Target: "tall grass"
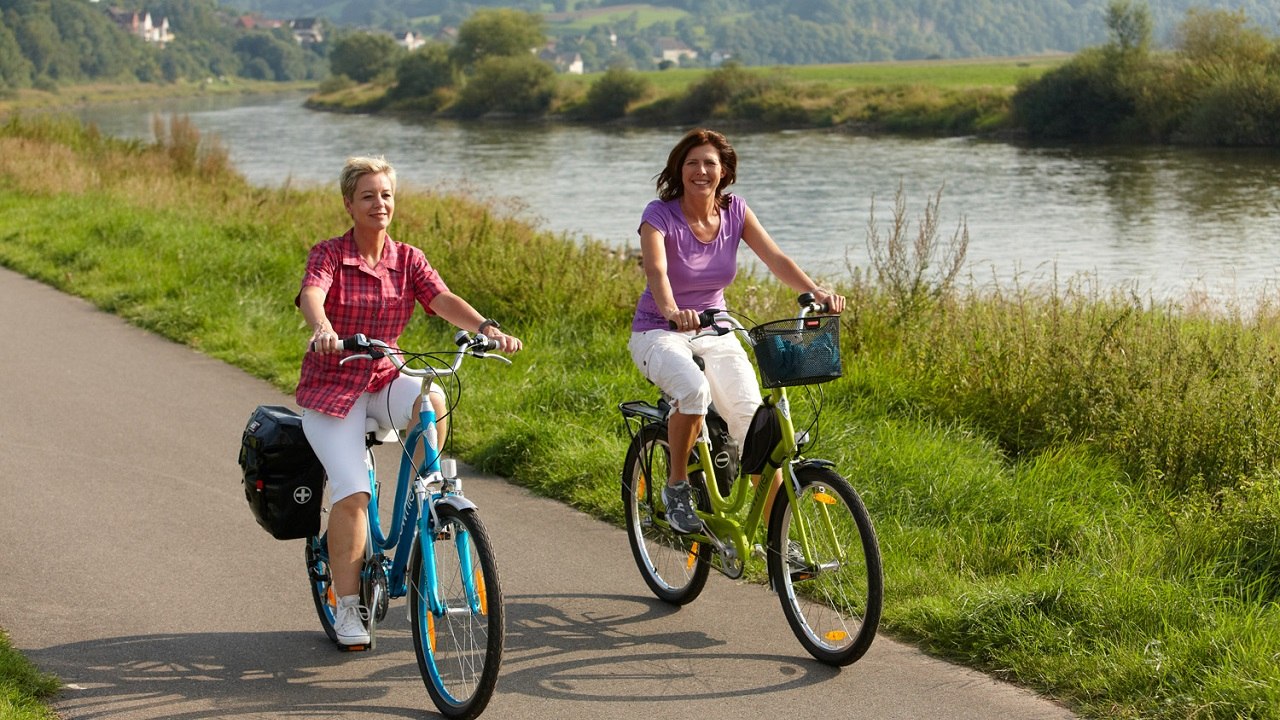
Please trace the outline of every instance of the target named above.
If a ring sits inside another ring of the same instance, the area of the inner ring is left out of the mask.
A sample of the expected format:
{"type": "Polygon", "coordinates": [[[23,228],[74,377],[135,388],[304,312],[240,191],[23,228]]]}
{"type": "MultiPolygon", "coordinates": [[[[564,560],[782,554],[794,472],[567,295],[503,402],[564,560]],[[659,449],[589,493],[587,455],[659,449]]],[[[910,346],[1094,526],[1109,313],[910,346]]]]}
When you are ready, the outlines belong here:
{"type": "MultiPolygon", "coordinates": [[[[1061,699],[1086,716],[1125,718],[1280,718],[1280,623],[1276,606],[1280,479],[1275,448],[1277,312],[1267,306],[1217,314],[1105,292],[1073,279],[1043,287],[955,286],[919,263],[937,262],[959,238],[941,231],[921,242],[899,236],[901,274],[934,289],[904,303],[901,286],[860,276],[845,283],[851,306],[843,321],[845,379],[792,394],[797,425],[806,426],[822,406],[813,455],[834,460],[864,496],[880,535],[888,584],[884,621],[888,631],[926,648],[1061,699]]],[[[257,189],[234,179],[187,176],[165,144],[122,144],[73,125],[15,120],[0,130],[0,261],[291,390],[305,330],[292,303],[308,246],[346,228],[336,187],[257,189]],[[26,169],[57,157],[66,186],[26,169]]],[[[451,287],[527,341],[513,367],[479,364],[469,369],[452,450],[470,462],[603,518],[619,522],[618,474],[627,439],[615,407],[619,401],[653,396],[624,352],[630,314],[645,279],[636,262],[613,248],[538,231],[466,198],[404,192],[398,200],[394,237],[423,247],[451,287]],[[468,422],[469,408],[485,408],[485,422],[468,422]]],[[[762,321],[790,312],[790,293],[764,278],[746,275],[728,292],[734,308],[762,321]]],[[[402,340],[408,347],[444,347],[449,330],[419,315],[402,340]]],[[[885,225],[881,242],[893,242],[898,225],[885,225]]]]}

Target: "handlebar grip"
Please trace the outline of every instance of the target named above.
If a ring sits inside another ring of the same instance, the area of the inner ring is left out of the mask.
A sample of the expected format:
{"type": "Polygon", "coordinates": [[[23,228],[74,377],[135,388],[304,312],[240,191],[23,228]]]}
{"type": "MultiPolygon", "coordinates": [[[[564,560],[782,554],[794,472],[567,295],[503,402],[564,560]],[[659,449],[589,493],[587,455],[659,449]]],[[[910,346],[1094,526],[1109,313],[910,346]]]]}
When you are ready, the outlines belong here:
{"type": "MultiPolygon", "coordinates": [[[[349,337],[340,339],[342,349],[348,351],[368,350],[370,346],[369,339],[364,335],[358,333],[349,337]]],[[[309,349],[314,352],[317,349],[313,340],[309,345],[309,349]]]]}
{"type": "Polygon", "coordinates": [[[830,303],[816,304],[816,300],[815,295],[811,292],[806,292],[799,295],[797,299],[798,305],[802,307],[817,306],[817,312],[824,313],[830,312],[830,303]]]}
{"type": "MultiPolygon", "coordinates": [[[[706,328],[712,326],[715,321],[715,316],[723,310],[713,308],[709,308],[699,313],[699,328],[706,328]]],[[[670,331],[679,329],[675,322],[669,320],[668,324],[670,331]]]]}

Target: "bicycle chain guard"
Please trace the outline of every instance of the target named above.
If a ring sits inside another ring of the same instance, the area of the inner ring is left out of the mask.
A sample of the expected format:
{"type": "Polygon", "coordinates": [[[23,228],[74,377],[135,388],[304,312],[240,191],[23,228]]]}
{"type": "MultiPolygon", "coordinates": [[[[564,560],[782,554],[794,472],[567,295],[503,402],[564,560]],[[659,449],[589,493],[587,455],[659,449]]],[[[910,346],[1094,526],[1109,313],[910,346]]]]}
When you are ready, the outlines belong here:
{"type": "Polygon", "coordinates": [[[361,602],[372,614],[375,622],[381,622],[387,614],[389,603],[388,582],[384,564],[384,555],[379,553],[366,560],[361,576],[362,581],[360,590],[361,602]]]}

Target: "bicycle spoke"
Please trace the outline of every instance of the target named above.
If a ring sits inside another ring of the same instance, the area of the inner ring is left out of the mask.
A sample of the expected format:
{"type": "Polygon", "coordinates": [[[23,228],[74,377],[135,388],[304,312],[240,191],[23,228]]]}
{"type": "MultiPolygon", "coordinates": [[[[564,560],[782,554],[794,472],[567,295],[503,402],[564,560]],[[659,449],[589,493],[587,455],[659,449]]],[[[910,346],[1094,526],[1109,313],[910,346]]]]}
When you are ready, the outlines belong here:
{"type": "Polygon", "coordinates": [[[805,648],[818,659],[833,665],[846,665],[859,659],[870,645],[877,630],[883,591],[878,547],[868,516],[855,491],[837,474],[826,468],[807,467],[797,471],[801,491],[793,504],[781,495],[770,524],[770,546],[778,550],[770,557],[770,576],[792,629],[805,648]]]}
{"type": "Polygon", "coordinates": [[[410,566],[410,607],[416,653],[427,690],[442,713],[451,718],[475,717],[484,708],[494,689],[503,646],[502,598],[494,559],[487,535],[473,511],[462,511],[441,504],[437,510],[443,528],[434,539],[416,543],[410,566]]]}

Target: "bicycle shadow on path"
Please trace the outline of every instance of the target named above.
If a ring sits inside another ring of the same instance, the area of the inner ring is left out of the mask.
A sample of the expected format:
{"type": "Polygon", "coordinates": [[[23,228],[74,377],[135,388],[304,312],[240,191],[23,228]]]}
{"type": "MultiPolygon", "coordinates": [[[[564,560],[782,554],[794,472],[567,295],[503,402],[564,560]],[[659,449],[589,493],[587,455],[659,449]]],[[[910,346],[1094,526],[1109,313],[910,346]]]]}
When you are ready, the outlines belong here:
{"type": "MultiPolygon", "coordinates": [[[[37,665],[60,676],[67,685],[55,701],[58,711],[68,718],[161,718],[185,720],[226,717],[437,717],[423,687],[402,605],[395,603],[379,633],[377,650],[350,655],[336,650],[320,631],[185,633],[124,636],[71,643],[27,652],[37,665]]],[[[706,651],[728,645],[704,632],[665,628],[663,621],[680,611],[654,599],[628,595],[564,594],[507,597],[507,647],[493,707],[519,703],[518,696],[540,698],[540,704],[653,702],[672,695],[686,702],[766,694],[818,684],[837,676],[840,671],[797,656],[706,651]]]]}
{"type": "Polygon", "coordinates": [[[697,630],[682,630],[665,621],[681,611],[654,598],[616,594],[550,594],[507,597],[507,650],[500,687],[509,692],[519,692],[548,699],[599,702],[655,701],[667,697],[684,702],[740,697],[786,691],[821,683],[840,675],[840,670],[812,661],[808,656],[733,652],[730,642],[697,630]],[[726,648],[721,652],[707,652],[714,648],[726,648]]]}

